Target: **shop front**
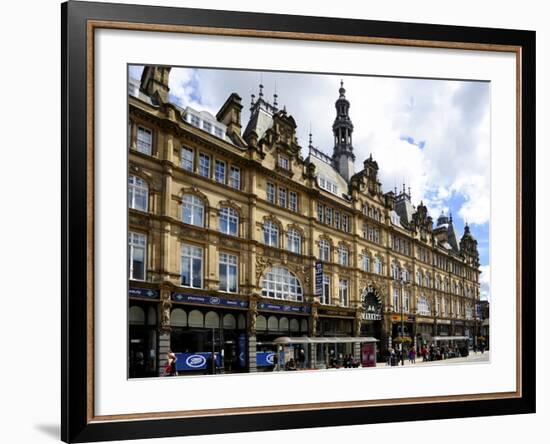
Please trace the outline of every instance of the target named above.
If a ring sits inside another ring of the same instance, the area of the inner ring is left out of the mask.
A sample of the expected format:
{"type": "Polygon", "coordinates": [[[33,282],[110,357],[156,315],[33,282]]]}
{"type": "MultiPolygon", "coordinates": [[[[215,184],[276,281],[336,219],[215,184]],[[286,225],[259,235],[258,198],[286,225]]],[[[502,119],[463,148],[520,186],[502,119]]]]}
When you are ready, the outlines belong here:
{"type": "Polygon", "coordinates": [[[129,292],[128,323],[128,338],[129,342],[128,347],[128,378],[138,378],[155,376],[157,371],[157,311],[159,295],[160,294],[157,290],[146,288],[138,288],[130,287],[129,292]]]}
{"type": "Polygon", "coordinates": [[[176,365],[179,374],[239,373],[248,371],[246,321],[246,312],[248,305],[247,301],[214,296],[191,295],[182,293],[172,293],[172,307],[170,319],[170,348],[178,358],[176,365]]]}
{"type": "MultiPolygon", "coordinates": [[[[362,319],[360,332],[361,336],[372,337],[381,340],[383,336],[382,305],[380,296],[375,288],[371,286],[369,286],[364,289],[361,296],[362,306],[362,319]]],[[[368,356],[368,353],[372,352],[371,347],[366,344],[362,346],[361,356],[368,356]]],[[[382,351],[379,346],[376,349],[376,361],[378,362],[383,361],[382,351]]]]}
{"type": "Polygon", "coordinates": [[[355,350],[354,342],[350,342],[346,339],[353,337],[354,329],[355,313],[355,309],[341,308],[337,309],[321,307],[318,310],[318,317],[316,333],[316,337],[324,338],[326,342],[319,342],[315,346],[316,365],[327,368],[343,366],[346,359],[352,356],[356,359],[360,359],[360,352],[358,346],[355,350]]]}
{"type": "Polygon", "coordinates": [[[257,306],[258,312],[256,319],[256,366],[258,372],[271,371],[282,368],[292,359],[296,367],[309,368],[311,359],[308,343],[301,343],[283,344],[274,342],[277,338],[290,336],[295,337],[306,337],[309,333],[309,319],[310,310],[309,306],[301,305],[278,304],[274,302],[259,302],[257,306]]]}
{"type": "Polygon", "coordinates": [[[417,316],[416,321],[415,331],[416,335],[416,343],[417,353],[419,353],[422,346],[429,346],[433,342],[433,338],[436,334],[434,320],[430,318],[417,316]]]}

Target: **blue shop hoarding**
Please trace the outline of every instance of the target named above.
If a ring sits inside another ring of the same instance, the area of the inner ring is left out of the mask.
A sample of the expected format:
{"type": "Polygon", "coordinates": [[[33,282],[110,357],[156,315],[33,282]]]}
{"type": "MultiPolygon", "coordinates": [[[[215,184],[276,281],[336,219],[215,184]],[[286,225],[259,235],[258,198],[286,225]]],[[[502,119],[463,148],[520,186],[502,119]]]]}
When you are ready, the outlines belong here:
{"type": "Polygon", "coordinates": [[[171,297],[173,301],[179,302],[194,303],[206,305],[221,306],[245,309],[249,306],[247,301],[229,299],[221,297],[204,295],[196,295],[180,293],[172,293],[171,297]]]}
{"type": "Polygon", "coordinates": [[[161,293],[157,290],[142,288],[130,287],[129,290],[129,296],[132,297],[139,297],[151,299],[159,299],[161,293]]]}
{"type": "Polygon", "coordinates": [[[257,306],[259,310],[279,311],[283,312],[300,313],[309,313],[310,311],[309,306],[302,306],[286,305],[276,304],[272,303],[260,302],[257,306]]]}
{"type": "MultiPolygon", "coordinates": [[[[175,353],[177,359],[176,364],[176,371],[187,371],[210,370],[212,352],[198,352],[196,353],[175,353]]],[[[221,357],[220,353],[215,353],[216,368],[220,368],[222,366],[221,357]]]]}
{"type": "MultiPolygon", "coordinates": [[[[275,357],[277,352],[256,352],[256,364],[258,367],[273,366],[277,364],[275,357]]],[[[280,352],[279,357],[279,362],[281,365],[284,364],[284,352],[280,352]]]]}

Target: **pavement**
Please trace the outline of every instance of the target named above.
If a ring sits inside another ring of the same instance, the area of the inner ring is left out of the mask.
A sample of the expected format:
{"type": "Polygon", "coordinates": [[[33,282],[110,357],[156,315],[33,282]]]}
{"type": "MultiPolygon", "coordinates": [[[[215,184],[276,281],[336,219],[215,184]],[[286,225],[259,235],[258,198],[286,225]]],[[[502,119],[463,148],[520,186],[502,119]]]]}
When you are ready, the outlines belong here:
{"type": "MultiPolygon", "coordinates": [[[[416,359],[416,363],[410,363],[408,359],[405,359],[404,366],[439,365],[448,365],[460,363],[465,363],[490,362],[490,351],[486,351],[483,353],[479,352],[475,353],[472,350],[467,357],[462,357],[452,358],[434,361],[428,361],[424,362],[421,357],[416,359]]],[[[384,367],[388,367],[388,365],[383,363],[377,363],[377,368],[384,367]]],[[[398,365],[401,366],[401,363],[398,365]]]]}

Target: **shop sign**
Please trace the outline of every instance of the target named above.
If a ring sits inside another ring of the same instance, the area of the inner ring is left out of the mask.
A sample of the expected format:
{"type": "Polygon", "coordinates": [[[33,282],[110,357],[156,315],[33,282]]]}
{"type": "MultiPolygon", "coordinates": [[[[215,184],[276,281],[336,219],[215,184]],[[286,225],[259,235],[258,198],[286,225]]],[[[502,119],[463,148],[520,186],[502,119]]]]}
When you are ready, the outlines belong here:
{"type": "MultiPolygon", "coordinates": [[[[276,365],[276,352],[256,352],[256,363],[257,367],[268,366],[272,366],[276,365]]],[[[279,353],[279,363],[284,364],[284,352],[279,353]]]]}
{"type": "Polygon", "coordinates": [[[323,263],[320,261],[316,261],[315,264],[315,296],[320,296],[322,295],[323,275],[323,263]]]}
{"type": "MultiPolygon", "coordinates": [[[[403,315],[403,318],[404,322],[415,322],[415,316],[411,315],[403,315]]],[[[400,315],[392,315],[391,319],[393,320],[391,321],[400,321],[402,320],[402,316],[400,315]]]]}
{"type": "MultiPolygon", "coordinates": [[[[175,353],[177,359],[176,364],[176,371],[183,371],[206,370],[211,363],[211,352],[199,352],[195,353],[175,353]]],[[[215,353],[216,367],[221,367],[221,356],[219,353],[215,353]]]]}
{"type": "Polygon", "coordinates": [[[129,290],[129,296],[132,297],[142,297],[152,299],[158,299],[160,295],[159,291],[151,289],[141,288],[130,287],[129,290]]]}
{"type": "Polygon", "coordinates": [[[439,324],[444,324],[448,325],[452,323],[451,322],[450,320],[437,320],[436,323],[439,324]]]}
{"type": "Polygon", "coordinates": [[[381,320],[382,316],[381,311],[381,304],[379,296],[375,288],[371,286],[366,287],[361,296],[364,311],[363,318],[369,320],[381,320]]]}
{"type": "Polygon", "coordinates": [[[210,296],[192,295],[180,293],[172,293],[172,300],[179,302],[194,303],[209,305],[227,306],[237,308],[248,308],[248,302],[240,300],[235,300],[214,296],[210,296]]]}
{"type": "Polygon", "coordinates": [[[306,306],[283,305],[270,303],[260,302],[257,306],[259,310],[281,311],[285,312],[300,313],[309,313],[309,308],[310,307],[306,306]]]}

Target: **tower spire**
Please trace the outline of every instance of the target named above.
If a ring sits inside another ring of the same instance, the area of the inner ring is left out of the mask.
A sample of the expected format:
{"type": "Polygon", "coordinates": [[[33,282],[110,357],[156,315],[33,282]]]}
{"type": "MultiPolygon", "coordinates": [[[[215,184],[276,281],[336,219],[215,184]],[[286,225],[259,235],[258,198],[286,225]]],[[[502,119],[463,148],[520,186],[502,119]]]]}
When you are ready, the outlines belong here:
{"type": "Polygon", "coordinates": [[[353,152],[352,140],[353,126],[349,114],[350,103],[345,96],[346,91],[343,85],[343,79],[340,80],[339,97],[335,103],[336,113],[336,117],[333,124],[334,146],[332,159],[333,165],[338,171],[343,178],[347,181],[354,175],[354,164],[355,156],[353,152]]]}

